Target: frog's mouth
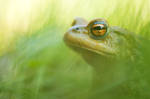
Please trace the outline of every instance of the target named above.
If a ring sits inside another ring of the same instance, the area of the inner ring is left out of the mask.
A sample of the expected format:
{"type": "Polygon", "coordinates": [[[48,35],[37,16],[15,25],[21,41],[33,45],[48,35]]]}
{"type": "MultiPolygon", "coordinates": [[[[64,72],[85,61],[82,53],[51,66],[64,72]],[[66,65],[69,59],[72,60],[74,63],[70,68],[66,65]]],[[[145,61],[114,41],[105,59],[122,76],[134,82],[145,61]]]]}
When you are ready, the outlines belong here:
{"type": "Polygon", "coordinates": [[[116,55],[115,53],[117,52],[111,48],[107,47],[103,42],[98,42],[95,40],[91,39],[88,35],[84,34],[70,33],[67,32],[64,37],[64,40],[67,45],[76,51],[80,53],[81,53],[81,54],[86,52],[87,54],[87,50],[89,52],[93,52],[103,56],[106,56],[111,57],[116,55]]]}

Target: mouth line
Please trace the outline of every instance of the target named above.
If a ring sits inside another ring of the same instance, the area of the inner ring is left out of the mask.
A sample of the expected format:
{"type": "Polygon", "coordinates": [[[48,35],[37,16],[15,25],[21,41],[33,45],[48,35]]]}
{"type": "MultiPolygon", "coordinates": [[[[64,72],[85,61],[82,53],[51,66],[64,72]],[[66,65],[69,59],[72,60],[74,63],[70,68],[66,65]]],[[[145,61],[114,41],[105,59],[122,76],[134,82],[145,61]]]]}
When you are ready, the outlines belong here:
{"type": "MultiPolygon", "coordinates": [[[[98,51],[94,49],[85,47],[83,46],[80,45],[82,44],[77,44],[79,45],[68,42],[65,42],[69,47],[75,50],[77,50],[77,49],[80,50],[85,50],[90,52],[94,52],[94,53],[108,57],[114,57],[115,55],[116,54],[112,53],[100,50],[98,51]]],[[[78,52],[79,52],[80,51],[78,51],[78,52]]]]}

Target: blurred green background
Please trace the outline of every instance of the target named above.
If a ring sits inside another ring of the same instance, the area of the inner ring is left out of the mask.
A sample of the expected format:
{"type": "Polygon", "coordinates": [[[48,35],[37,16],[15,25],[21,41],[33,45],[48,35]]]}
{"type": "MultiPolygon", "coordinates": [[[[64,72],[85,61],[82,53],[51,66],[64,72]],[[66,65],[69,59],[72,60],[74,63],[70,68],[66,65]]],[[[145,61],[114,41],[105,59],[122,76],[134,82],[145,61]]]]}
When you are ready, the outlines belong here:
{"type": "Polygon", "coordinates": [[[70,26],[74,18],[78,16],[90,20],[94,18],[105,18],[109,23],[111,25],[119,26],[127,29],[142,36],[149,37],[150,35],[150,17],[150,1],[148,0],[86,0],[5,0],[1,0],[0,3],[0,69],[0,99],[87,99],[87,95],[89,88],[90,90],[92,75],[92,68],[88,64],[84,62],[80,56],[71,50],[64,44],[63,40],[63,36],[65,32],[70,26]]]}

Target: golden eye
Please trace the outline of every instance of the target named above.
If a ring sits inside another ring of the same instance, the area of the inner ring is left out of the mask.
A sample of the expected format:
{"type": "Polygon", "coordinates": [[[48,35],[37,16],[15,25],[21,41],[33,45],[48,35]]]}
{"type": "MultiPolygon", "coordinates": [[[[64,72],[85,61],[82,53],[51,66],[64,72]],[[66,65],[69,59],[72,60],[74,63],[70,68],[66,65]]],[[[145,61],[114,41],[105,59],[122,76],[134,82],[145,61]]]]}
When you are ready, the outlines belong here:
{"type": "Polygon", "coordinates": [[[94,21],[93,23],[93,21],[88,25],[89,33],[90,36],[95,39],[101,39],[105,38],[108,34],[108,26],[107,22],[103,21],[99,20],[101,21],[96,21],[98,20],[94,21]]]}
{"type": "Polygon", "coordinates": [[[91,31],[93,34],[93,35],[97,36],[101,36],[105,35],[105,34],[107,31],[107,27],[103,24],[94,24],[91,29],[91,31]]]}

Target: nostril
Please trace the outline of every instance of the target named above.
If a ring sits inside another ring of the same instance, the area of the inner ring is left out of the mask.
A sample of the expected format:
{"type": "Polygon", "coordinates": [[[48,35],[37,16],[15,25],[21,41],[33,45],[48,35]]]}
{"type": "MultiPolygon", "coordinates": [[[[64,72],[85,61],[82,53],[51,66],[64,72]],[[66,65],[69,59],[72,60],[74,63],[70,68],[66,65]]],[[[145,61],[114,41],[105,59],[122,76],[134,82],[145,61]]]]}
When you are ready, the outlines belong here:
{"type": "Polygon", "coordinates": [[[80,28],[79,27],[75,27],[75,28],[71,30],[74,32],[79,33],[80,31],[79,32],[80,28]]]}
{"type": "Polygon", "coordinates": [[[79,30],[78,26],[76,29],[77,30],[79,30]]]}

